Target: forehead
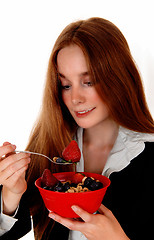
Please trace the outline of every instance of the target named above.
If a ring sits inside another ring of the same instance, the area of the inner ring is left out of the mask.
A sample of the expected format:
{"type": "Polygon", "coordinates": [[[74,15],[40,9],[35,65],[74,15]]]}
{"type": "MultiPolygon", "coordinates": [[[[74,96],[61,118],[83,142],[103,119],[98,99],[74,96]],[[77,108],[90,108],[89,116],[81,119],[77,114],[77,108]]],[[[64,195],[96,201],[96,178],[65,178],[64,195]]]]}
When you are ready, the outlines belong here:
{"type": "Polygon", "coordinates": [[[60,50],[57,56],[57,62],[58,72],[62,73],[66,72],[66,73],[71,71],[72,70],[76,71],[77,72],[79,71],[86,72],[88,71],[87,66],[86,59],[84,54],[82,50],[79,46],[75,45],[70,45],[60,50]]]}

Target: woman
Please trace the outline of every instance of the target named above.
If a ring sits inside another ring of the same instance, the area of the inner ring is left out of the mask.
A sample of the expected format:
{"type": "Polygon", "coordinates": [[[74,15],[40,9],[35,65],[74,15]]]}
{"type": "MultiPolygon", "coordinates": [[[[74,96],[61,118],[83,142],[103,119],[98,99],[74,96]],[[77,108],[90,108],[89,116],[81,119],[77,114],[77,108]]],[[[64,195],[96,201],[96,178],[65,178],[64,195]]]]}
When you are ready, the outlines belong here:
{"type": "Polygon", "coordinates": [[[36,188],[33,183],[42,173],[45,168],[50,168],[53,172],[62,171],[68,171],[68,166],[62,167],[52,164],[46,159],[31,156],[24,154],[12,154],[16,147],[9,143],[4,143],[0,150],[1,157],[0,168],[1,173],[0,182],[3,186],[2,190],[3,212],[9,215],[15,214],[18,220],[9,231],[3,231],[2,238],[13,236],[17,239],[16,227],[21,226],[21,235],[28,231],[30,222],[27,208],[32,216],[36,239],[117,239],[148,239],[151,233],[150,222],[150,214],[152,206],[151,202],[152,176],[154,136],[154,123],[147,106],[140,76],[131,55],[127,42],[118,28],[107,20],[99,18],[92,18],[87,20],[74,22],[66,27],[57,39],[50,58],[49,63],[41,113],[31,135],[27,149],[45,154],[50,157],[59,156],[66,145],[74,138],[78,141],[82,154],[77,170],[100,173],[105,175],[111,179],[111,183],[104,200],[99,210],[99,214],[90,214],[84,211],[77,206],[73,206],[73,210],[81,217],[82,221],[71,219],[65,219],[53,213],[48,213],[36,188]],[[21,223],[26,221],[27,230],[21,223]],[[150,180],[147,187],[146,180],[149,176],[150,180]],[[23,219],[23,210],[26,217],[23,219]],[[16,209],[19,204],[19,209],[16,209]]]}

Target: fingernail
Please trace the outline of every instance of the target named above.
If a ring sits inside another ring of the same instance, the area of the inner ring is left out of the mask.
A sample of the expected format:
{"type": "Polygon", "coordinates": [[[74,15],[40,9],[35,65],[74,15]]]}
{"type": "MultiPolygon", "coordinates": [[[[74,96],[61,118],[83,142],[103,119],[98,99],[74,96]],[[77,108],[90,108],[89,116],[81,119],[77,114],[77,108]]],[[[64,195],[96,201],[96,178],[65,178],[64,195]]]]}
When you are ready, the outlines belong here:
{"type": "Polygon", "coordinates": [[[71,205],[71,207],[74,212],[78,211],[78,208],[77,207],[73,205],[72,207],[71,205]]]}
{"type": "Polygon", "coordinates": [[[51,213],[49,213],[49,217],[53,219],[55,219],[55,215],[51,213]]]}
{"type": "Polygon", "coordinates": [[[4,141],[3,146],[11,145],[11,143],[9,142],[5,142],[4,141]]]}
{"type": "Polygon", "coordinates": [[[16,149],[16,145],[12,145],[13,149],[16,149]]]}

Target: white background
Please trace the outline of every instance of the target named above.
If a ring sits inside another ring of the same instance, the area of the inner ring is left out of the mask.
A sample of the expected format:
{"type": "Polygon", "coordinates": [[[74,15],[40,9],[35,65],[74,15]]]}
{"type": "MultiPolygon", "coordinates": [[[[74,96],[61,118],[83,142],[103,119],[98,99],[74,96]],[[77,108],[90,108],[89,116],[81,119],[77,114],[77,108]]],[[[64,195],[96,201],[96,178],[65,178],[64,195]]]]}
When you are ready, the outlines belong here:
{"type": "MultiPolygon", "coordinates": [[[[54,42],[64,27],[71,22],[77,20],[92,17],[100,17],[108,19],[117,25],[123,33],[129,44],[133,56],[137,64],[143,79],[148,105],[154,117],[154,37],[154,27],[153,0],[131,0],[127,1],[121,0],[97,0],[93,1],[87,0],[60,0],[0,0],[0,146],[5,140],[17,145],[18,150],[23,150],[26,146],[31,129],[38,114],[41,102],[48,61],[54,42]]],[[[32,233],[30,233],[23,239],[32,239],[32,233]]]]}

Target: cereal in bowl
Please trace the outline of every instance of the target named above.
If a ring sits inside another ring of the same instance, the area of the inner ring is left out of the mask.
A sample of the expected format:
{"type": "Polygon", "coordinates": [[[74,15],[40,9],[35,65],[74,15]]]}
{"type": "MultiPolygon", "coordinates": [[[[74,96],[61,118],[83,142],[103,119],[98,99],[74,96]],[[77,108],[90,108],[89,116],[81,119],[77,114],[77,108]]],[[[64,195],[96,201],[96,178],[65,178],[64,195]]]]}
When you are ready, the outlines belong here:
{"type": "Polygon", "coordinates": [[[74,173],[74,174],[71,179],[70,179],[66,181],[60,181],[54,177],[51,173],[49,169],[45,169],[42,175],[41,180],[41,185],[44,189],[57,192],[72,193],[76,193],[87,192],[101,189],[102,187],[103,189],[103,184],[98,180],[95,179],[91,177],[88,177],[81,173],[74,173]],[[47,185],[46,183],[47,181],[47,185]]]}

